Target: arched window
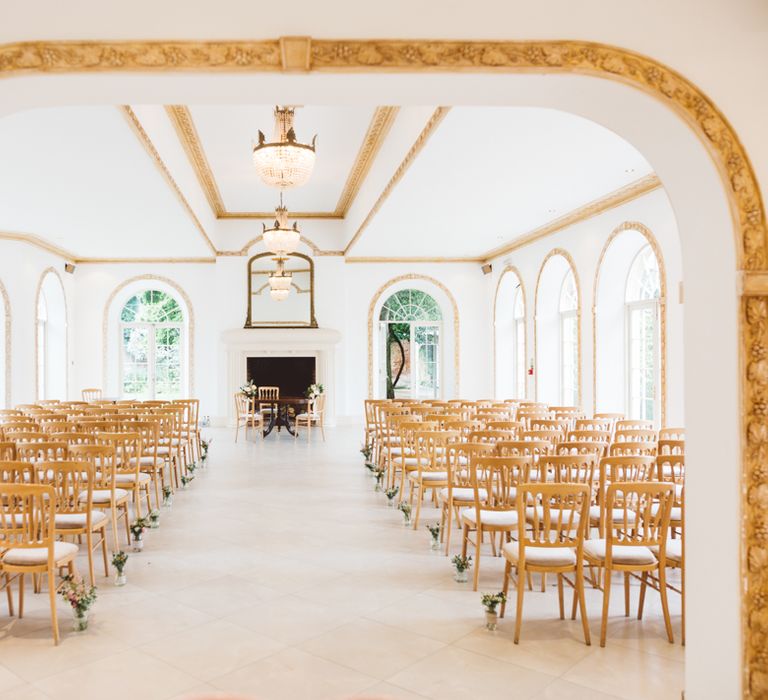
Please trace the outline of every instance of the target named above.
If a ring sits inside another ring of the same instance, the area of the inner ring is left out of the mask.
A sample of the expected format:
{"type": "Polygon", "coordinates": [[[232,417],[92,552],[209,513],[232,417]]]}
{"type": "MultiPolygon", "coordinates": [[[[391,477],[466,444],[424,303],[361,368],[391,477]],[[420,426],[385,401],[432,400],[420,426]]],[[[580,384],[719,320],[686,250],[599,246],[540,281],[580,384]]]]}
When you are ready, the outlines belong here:
{"type": "Polygon", "coordinates": [[[522,287],[519,284],[515,292],[513,318],[514,365],[515,387],[514,398],[526,399],[526,354],[525,331],[525,311],[522,287]]]}
{"type": "Polygon", "coordinates": [[[10,376],[10,369],[9,364],[11,359],[8,352],[10,320],[10,310],[8,306],[8,298],[5,289],[0,282],[0,409],[8,408],[7,402],[8,379],[10,376]]]}
{"type": "Polygon", "coordinates": [[[625,295],[627,346],[627,414],[629,418],[658,421],[660,414],[659,399],[660,371],[659,351],[660,347],[659,301],[661,294],[660,276],[658,261],[650,245],[645,245],[636,255],[628,274],[625,295]]]}
{"type": "Polygon", "coordinates": [[[47,271],[42,279],[38,293],[36,309],[36,368],[37,400],[55,399],[65,400],[67,396],[67,329],[66,306],[64,290],[60,279],[54,271],[47,271]]]}
{"type": "Polygon", "coordinates": [[[559,302],[560,330],[560,347],[561,395],[560,399],[565,406],[578,406],[578,297],[573,271],[569,268],[563,280],[560,291],[559,302]]]}
{"type": "Polygon", "coordinates": [[[405,289],[392,294],[383,305],[380,315],[380,356],[385,364],[381,374],[384,384],[382,394],[390,397],[407,398],[438,398],[441,391],[440,341],[442,314],[439,306],[433,297],[423,291],[415,289],[405,289]]]}
{"type": "Polygon", "coordinates": [[[184,392],[183,384],[184,370],[183,363],[185,338],[183,312],[177,301],[167,293],[156,290],[145,290],[131,297],[122,308],[120,318],[121,353],[120,376],[121,392],[124,398],[147,399],[171,399],[180,398],[184,392]]]}

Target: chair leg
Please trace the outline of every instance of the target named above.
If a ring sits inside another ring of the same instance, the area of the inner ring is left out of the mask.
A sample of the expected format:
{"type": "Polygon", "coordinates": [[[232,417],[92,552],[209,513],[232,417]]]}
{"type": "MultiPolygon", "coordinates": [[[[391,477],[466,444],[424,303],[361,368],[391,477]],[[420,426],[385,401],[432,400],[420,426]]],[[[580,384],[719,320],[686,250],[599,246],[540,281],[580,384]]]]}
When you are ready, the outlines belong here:
{"type": "Polygon", "coordinates": [[[22,572],[19,576],[19,619],[23,619],[24,609],[24,594],[25,580],[25,576],[22,572]]]}
{"type": "MultiPolygon", "coordinates": [[[[144,486],[146,500],[147,510],[148,513],[152,512],[149,482],[146,482],[144,486]]],[[[159,508],[159,503],[158,506],[159,508]]]]}
{"type": "Polygon", "coordinates": [[[5,586],[6,590],[8,611],[9,617],[12,617],[14,614],[14,609],[12,592],[10,575],[6,573],[5,576],[5,586]]]}
{"type": "Polygon", "coordinates": [[[125,521],[125,526],[126,532],[127,544],[130,545],[130,539],[131,535],[130,530],[129,515],[128,504],[127,502],[121,505],[124,512],[123,516],[125,521]]]}
{"type": "Polygon", "coordinates": [[[118,538],[118,526],[117,507],[114,506],[110,508],[112,519],[112,533],[114,545],[114,552],[120,551],[120,548],[118,538]]]}
{"type": "Polygon", "coordinates": [[[564,621],[564,599],[563,582],[563,578],[562,574],[558,573],[557,576],[557,582],[559,605],[559,609],[560,619],[564,621]]]}
{"type": "Polygon", "coordinates": [[[517,586],[516,617],[515,622],[514,643],[519,644],[522,620],[523,606],[525,591],[525,577],[518,567],[517,586]]]}
{"type": "Polygon", "coordinates": [[[501,604],[500,614],[500,618],[504,618],[505,614],[506,606],[506,598],[508,593],[511,571],[511,563],[508,559],[505,563],[505,567],[503,581],[503,585],[502,590],[505,596],[501,604]]]}
{"type": "Polygon", "coordinates": [[[625,617],[629,617],[630,611],[630,577],[629,572],[624,572],[624,591],[625,613],[625,617]]]}
{"type": "Polygon", "coordinates": [[[479,575],[481,551],[481,547],[483,538],[483,534],[482,529],[478,523],[478,528],[476,532],[475,557],[475,562],[473,584],[473,590],[477,592],[479,583],[479,575]]]}
{"type": "Polygon", "coordinates": [[[586,645],[591,646],[591,638],[587,614],[585,598],[584,582],[583,569],[579,566],[576,573],[575,580],[575,587],[574,598],[578,595],[579,604],[583,630],[586,645]]]}
{"type": "Polygon", "coordinates": [[[670,643],[674,643],[671,621],[668,604],[668,600],[665,567],[659,566],[659,586],[664,617],[668,640],[670,643]]]}
{"type": "Polygon", "coordinates": [[[89,573],[91,586],[95,586],[95,574],[93,558],[93,534],[91,530],[86,533],[86,540],[88,552],[88,559],[89,573]]]}
{"type": "MultiPolygon", "coordinates": [[[[419,496],[416,505],[416,510],[413,525],[413,529],[416,530],[418,526],[421,505],[423,500],[424,493],[424,485],[422,482],[419,489],[419,496]]],[[[413,497],[413,489],[411,494],[413,497]]]]}
{"type": "Polygon", "coordinates": [[[49,596],[54,643],[57,647],[59,643],[59,631],[56,604],[56,595],[55,572],[53,566],[49,566],[47,574],[48,578],[49,596]]]}
{"type": "Polygon", "coordinates": [[[645,598],[647,589],[647,585],[648,571],[642,572],[641,585],[639,597],[638,610],[637,619],[641,621],[643,615],[645,598]]]}
{"type": "Polygon", "coordinates": [[[611,571],[605,569],[603,577],[603,602],[601,628],[600,646],[605,648],[607,631],[607,624],[609,605],[611,586],[611,571]]]}
{"type": "Polygon", "coordinates": [[[107,556],[106,535],[106,525],[100,530],[101,543],[102,555],[104,567],[104,572],[105,578],[109,576],[108,560],[107,556]]]}

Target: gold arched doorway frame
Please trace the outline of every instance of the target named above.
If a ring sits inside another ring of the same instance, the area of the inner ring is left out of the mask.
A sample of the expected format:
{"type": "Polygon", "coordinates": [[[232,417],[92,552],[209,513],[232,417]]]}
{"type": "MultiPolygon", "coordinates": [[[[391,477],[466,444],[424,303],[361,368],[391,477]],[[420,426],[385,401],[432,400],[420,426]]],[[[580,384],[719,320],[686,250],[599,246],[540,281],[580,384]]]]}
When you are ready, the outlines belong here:
{"type": "Polygon", "coordinates": [[[457,398],[460,394],[460,340],[459,336],[460,326],[458,306],[454,297],[448,288],[438,280],[426,275],[411,273],[392,278],[380,287],[373,296],[369,305],[367,324],[367,356],[368,378],[368,397],[373,399],[373,340],[375,307],[386,291],[398,283],[404,281],[422,281],[430,283],[442,291],[450,301],[453,318],[454,348],[454,392],[457,398]]]}
{"type": "Polygon", "coordinates": [[[333,72],[381,72],[576,73],[618,81],[650,94],[684,119],[710,154],[719,171],[732,214],[736,236],[737,270],[741,274],[740,307],[742,450],[742,532],[744,693],[768,697],[768,656],[764,652],[764,640],[768,632],[768,546],[765,535],[768,518],[768,477],[761,458],[768,448],[768,360],[764,356],[768,341],[768,278],[765,211],[755,173],[733,128],[708,96],[680,74],[660,62],[628,50],[594,42],[578,41],[457,41],[426,40],[314,40],[309,37],[286,37],[255,41],[34,41],[0,45],[0,77],[39,73],[216,71],[221,73],[244,72],[316,71],[333,72]]]}

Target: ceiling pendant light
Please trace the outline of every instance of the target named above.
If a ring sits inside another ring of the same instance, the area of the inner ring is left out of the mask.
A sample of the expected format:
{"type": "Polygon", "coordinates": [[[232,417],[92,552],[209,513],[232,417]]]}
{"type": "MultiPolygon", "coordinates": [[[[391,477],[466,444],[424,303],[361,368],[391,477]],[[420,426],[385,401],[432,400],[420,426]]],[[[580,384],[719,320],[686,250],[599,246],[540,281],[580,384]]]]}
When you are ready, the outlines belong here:
{"type": "Polygon", "coordinates": [[[272,227],[268,228],[263,223],[263,240],[267,250],[279,256],[286,255],[294,252],[298,246],[300,239],[300,234],[296,221],[291,229],[288,224],[288,213],[287,209],[283,204],[282,190],[280,196],[280,205],[276,209],[276,218],[272,227]]]}
{"type": "Polygon", "coordinates": [[[269,275],[270,295],[273,300],[278,301],[283,301],[289,296],[292,279],[292,273],[285,270],[284,265],[285,258],[277,257],[277,269],[269,275]]]}
{"type": "Polygon", "coordinates": [[[275,107],[275,128],[272,142],[267,142],[263,132],[258,131],[258,143],[253,149],[253,161],[260,178],[269,186],[285,189],[302,185],[307,182],[312,173],[316,156],[315,150],[316,135],[313,139],[311,145],[298,142],[293,126],[294,116],[294,109],[287,107],[275,107]]]}

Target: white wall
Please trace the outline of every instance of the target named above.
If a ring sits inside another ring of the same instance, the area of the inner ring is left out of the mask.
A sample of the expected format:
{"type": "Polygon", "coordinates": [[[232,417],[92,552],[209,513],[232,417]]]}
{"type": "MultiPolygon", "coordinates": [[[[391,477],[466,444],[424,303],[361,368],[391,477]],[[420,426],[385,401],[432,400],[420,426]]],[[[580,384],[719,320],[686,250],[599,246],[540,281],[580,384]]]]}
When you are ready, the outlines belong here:
{"type": "MultiPolygon", "coordinates": [[[[595,302],[595,283],[597,267],[602,249],[613,231],[626,222],[638,222],[649,228],[661,248],[666,270],[667,294],[667,425],[684,425],[683,336],[683,306],[680,302],[679,291],[682,280],[680,245],[674,213],[663,190],[659,189],[600,215],[576,224],[514,251],[493,261],[494,286],[507,264],[518,268],[528,302],[526,317],[528,357],[534,357],[534,335],[538,324],[539,339],[537,343],[539,360],[535,369],[539,395],[553,392],[551,374],[553,343],[542,339],[544,317],[539,324],[534,322],[534,300],[537,277],[546,256],[553,248],[561,248],[570,254],[576,266],[581,294],[581,355],[582,405],[587,413],[595,411],[593,375],[593,306],[595,302]]],[[[533,378],[529,377],[528,396],[534,396],[533,378]]],[[[560,275],[554,293],[559,294],[560,275]]],[[[546,273],[541,284],[546,282],[546,273]]]]}
{"type": "Polygon", "coordinates": [[[36,367],[35,363],[36,313],[37,290],[45,271],[52,267],[60,276],[64,287],[67,315],[68,371],[64,383],[60,376],[56,377],[57,395],[65,395],[69,398],[79,397],[79,388],[72,385],[73,363],[73,316],[75,309],[73,276],[64,272],[64,259],[22,242],[2,240],[0,244],[0,280],[7,291],[10,303],[12,324],[11,332],[12,344],[9,360],[11,364],[10,404],[36,402],[36,367]]]}

